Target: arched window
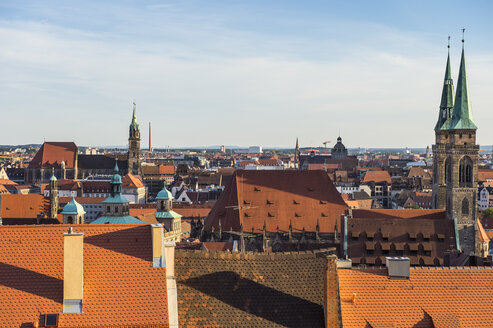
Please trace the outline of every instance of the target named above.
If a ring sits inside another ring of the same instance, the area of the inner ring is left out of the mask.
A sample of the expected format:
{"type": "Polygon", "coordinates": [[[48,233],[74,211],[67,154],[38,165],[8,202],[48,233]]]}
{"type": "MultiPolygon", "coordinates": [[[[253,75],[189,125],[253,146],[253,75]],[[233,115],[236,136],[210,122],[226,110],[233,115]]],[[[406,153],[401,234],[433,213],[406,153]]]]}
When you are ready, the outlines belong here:
{"type": "Polygon", "coordinates": [[[464,198],[462,202],[462,214],[465,215],[469,214],[469,202],[467,198],[464,198]]]}
{"type": "Polygon", "coordinates": [[[473,165],[472,161],[469,156],[465,156],[460,160],[459,167],[459,187],[463,187],[472,188],[472,184],[473,176],[472,177],[473,165]]]}
{"type": "Polygon", "coordinates": [[[452,178],[452,169],[450,156],[449,158],[448,156],[445,162],[445,183],[448,184],[452,181],[451,176],[452,178]]]}
{"type": "Polygon", "coordinates": [[[74,221],[72,216],[68,216],[67,219],[67,224],[74,224],[74,221]]]}

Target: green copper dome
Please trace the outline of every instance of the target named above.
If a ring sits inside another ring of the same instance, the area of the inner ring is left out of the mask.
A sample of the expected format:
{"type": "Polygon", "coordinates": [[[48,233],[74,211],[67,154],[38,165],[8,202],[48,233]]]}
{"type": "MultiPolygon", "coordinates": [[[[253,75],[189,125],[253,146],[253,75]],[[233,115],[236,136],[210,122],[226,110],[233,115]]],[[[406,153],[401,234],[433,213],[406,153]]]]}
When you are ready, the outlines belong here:
{"type": "Polygon", "coordinates": [[[157,194],[156,199],[162,200],[166,200],[173,199],[172,193],[165,187],[157,194]]]}
{"type": "Polygon", "coordinates": [[[84,210],[83,206],[77,202],[76,202],[74,198],[72,198],[72,199],[69,203],[65,205],[61,213],[62,214],[70,214],[74,215],[83,214],[87,213],[84,210]]]}

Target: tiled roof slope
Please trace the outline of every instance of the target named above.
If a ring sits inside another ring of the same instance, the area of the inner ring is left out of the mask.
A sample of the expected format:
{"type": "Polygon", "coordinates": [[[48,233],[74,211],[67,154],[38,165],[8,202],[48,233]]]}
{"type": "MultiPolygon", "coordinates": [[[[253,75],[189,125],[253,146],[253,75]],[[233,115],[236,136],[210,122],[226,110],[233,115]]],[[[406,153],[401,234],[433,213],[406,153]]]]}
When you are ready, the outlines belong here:
{"type": "Polygon", "coordinates": [[[0,196],[0,217],[4,219],[12,218],[15,219],[36,219],[39,215],[42,217],[48,216],[49,212],[50,203],[48,198],[46,198],[42,195],[36,194],[5,194],[0,196]]]}
{"type": "Polygon", "coordinates": [[[137,177],[136,176],[129,173],[122,177],[122,188],[143,188],[144,186],[141,180],[137,177]]]}
{"type": "Polygon", "coordinates": [[[231,181],[221,195],[205,222],[205,230],[210,231],[213,226],[218,229],[220,219],[223,231],[239,231],[241,223],[245,232],[262,232],[265,221],[267,231],[273,232],[280,231],[288,232],[291,221],[293,232],[301,232],[304,227],[306,232],[314,232],[318,221],[321,233],[332,233],[336,224],[340,219],[340,215],[347,212],[348,207],[326,173],[322,171],[302,171],[294,170],[258,171],[236,170],[231,181]]]}
{"type": "Polygon", "coordinates": [[[380,182],[384,182],[391,183],[391,179],[390,174],[386,171],[371,171],[371,170],[366,172],[363,178],[362,182],[366,183],[369,182],[376,182],[376,183],[380,182]]]}
{"type": "Polygon", "coordinates": [[[29,168],[49,168],[53,167],[57,168],[60,167],[61,162],[64,161],[66,169],[73,169],[74,165],[77,155],[77,146],[72,142],[45,142],[38,151],[32,160],[29,164],[29,168]]]}
{"type": "Polygon", "coordinates": [[[313,253],[270,254],[264,253],[248,253],[244,254],[225,252],[212,252],[176,250],[175,257],[175,273],[177,282],[179,321],[181,327],[324,327],[323,310],[325,259],[318,257],[313,253]]]}
{"type": "Polygon", "coordinates": [[[428,327],[443,328],[493,327],[493,304],[491,300],[493,296],[493,289],[489,287],[493,279],[493,267],[440,267],[436,268],[410,268],[410,280],[390,280],[386,268],[371,269],[360,269],[338,270],[341,309],[343,328],[413,327],[422,328],[428,327]],[[355,293],[354,304],[351,300],[355,293]]]}
{"type": "Polygon", "coordinates": [[[166,268],[152,268],[152,251],[151,228],[147,225],[75,225],[74,232],[84,232],[84,286],[83,313],[61,313],[63,308],[63,249],[64,245],[63,234],[69,229],[68,225],[41,225],[36,226],[0,226],[0,326],[4,328],[17,327],[33,327],[32,323],[38,322],[43,314],[59,314],[59,327],[168,327],[167,306],[166,268]]]}
{"type": "Polygon", "coordinates": [[[437,209],[372,209],[358,209],[352,211],[353,218],[401,218],[410,219],[414,218],[427,219],[446,219],[446,214],[445,210],[437,209]]]}

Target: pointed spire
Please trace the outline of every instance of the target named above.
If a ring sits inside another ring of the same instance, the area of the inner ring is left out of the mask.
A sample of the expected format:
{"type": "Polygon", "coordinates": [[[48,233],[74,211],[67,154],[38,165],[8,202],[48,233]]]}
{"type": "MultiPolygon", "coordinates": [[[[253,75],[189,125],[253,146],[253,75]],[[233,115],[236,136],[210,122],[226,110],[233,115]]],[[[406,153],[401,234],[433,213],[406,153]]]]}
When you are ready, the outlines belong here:
{"type": "Polygon", "coordinates": [[[119,168],[117,164],[117,160],[115,160],[114,174],[115,173],[116,175],[119,171],[119,168]]]}
{"type": "MultiPolygon", "coordinates": [[[[461,60],[458,79],[457,84],[457,89],[455,99],[455,103],[453,108],[452,121],[449,129],[457,129],[476,130],[477,128],[473,120],[472,111],[469,102],[469,98],[467,82],[467,78],[465,61],[464,40],[464,36],[461,43],[463,43],[462,50],[461,60]]],[[[463,33],[465,30],[463,28],[463,33]]]]}
{"type": "Polygon", "coordinates": [[[133,137],[133,133],[139,131],[139,126],[137,122],[136,113],[136,104],[137,103],[133,102],[133,111],[132,120],[129,128],[130,130],[130,136],[133,137]]]}
{"type": "Polygon", "coordinates": [[[450,37],[449,35],[448,52],[446,69],[443,86],[439,113],[439,117],[436,125],[434,130],[445,130],[449,128],[452,118],[452,111],[454,104],[454,94],[453,81],[451,76],[450,61],[450,55],[449,51],[450,47],[450,37]]]}

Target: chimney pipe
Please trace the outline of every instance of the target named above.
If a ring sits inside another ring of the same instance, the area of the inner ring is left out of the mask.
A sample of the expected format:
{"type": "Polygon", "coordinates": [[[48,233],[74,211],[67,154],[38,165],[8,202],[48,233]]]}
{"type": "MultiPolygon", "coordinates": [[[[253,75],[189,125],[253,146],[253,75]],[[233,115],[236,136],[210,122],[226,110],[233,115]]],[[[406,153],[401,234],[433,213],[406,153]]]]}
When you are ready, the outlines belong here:
{"type": "Polygon", "coordinates": [[[82,313],[83,289],[83,233],[74,233],[70,226],[68,233],[64,233],[64,267],[63,290],[63,313],[82,313]]]}

